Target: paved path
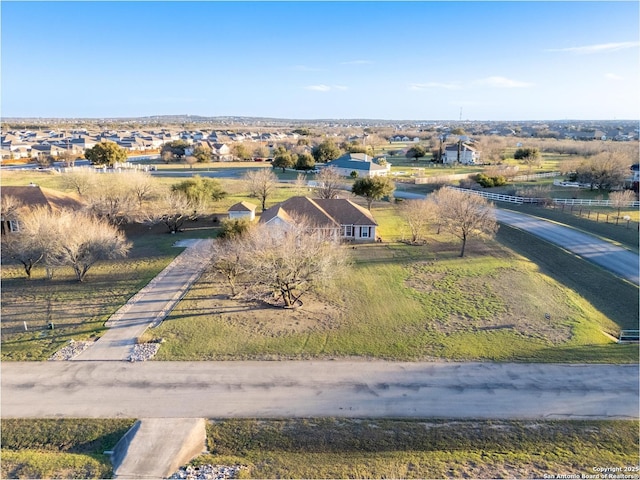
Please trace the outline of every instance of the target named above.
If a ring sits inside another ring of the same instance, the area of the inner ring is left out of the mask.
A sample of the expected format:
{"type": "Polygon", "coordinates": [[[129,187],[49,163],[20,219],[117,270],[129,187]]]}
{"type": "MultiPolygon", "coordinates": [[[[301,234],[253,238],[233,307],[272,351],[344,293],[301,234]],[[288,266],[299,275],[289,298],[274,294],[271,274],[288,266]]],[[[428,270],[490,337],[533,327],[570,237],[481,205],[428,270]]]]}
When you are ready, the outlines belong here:
{"type": "Polygon", "coordinates": [[[496,216],[498,221],[525,231],[542,238],[615,273],[615,274],[636,284],[640,284],[640,259],[639,255],[628,250],[593,236],[565,226],[531,216],[500,209],[496,209],[496,216]]]}
{"type": "Polygon", "coordinates": [[[192,459],[206,451],[206,430],[205,419],[181,418],[170,419],[164,418],[157,419],[151,418],[145,418],[138,421],[130,431],[123,437],[115,448],[115,452],[112,458],[114,465],[114,478],[124,480],[157,478],[161,479],[169,477],[178,470],[180,466],[188,464],[192,459]]]}
{"type": "Polygon", "coordinates": [[[137,338],[152,324],[165,318],[188,290],[194,281],[199,277],[206,266],[204,258],[212,240],[190,240],[185,244],[189,247],[183,252],[179,256],[145,287],[133,297],[107,321],[108,331],[86,350],[72,360],[128,360],[137,338]]]}
{"type": "Polygon", "coordinates": [[[317,416],[375,417],[511,418],[639,418],[639,365],[582,365],[471,363],[405,363],[374,361],[311,361],[255,362],[30,362],[3,362],[1,366],[2,417],[67,417],[86,418],[109,417],[148,418],[300,417],[317,416]]]}

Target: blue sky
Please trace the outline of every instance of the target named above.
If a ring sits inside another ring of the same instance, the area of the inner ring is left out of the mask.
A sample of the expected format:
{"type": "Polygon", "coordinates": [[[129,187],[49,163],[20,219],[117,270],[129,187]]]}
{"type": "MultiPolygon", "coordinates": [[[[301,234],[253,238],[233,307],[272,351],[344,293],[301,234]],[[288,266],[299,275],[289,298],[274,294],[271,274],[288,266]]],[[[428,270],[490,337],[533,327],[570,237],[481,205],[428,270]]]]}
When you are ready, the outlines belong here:
{"type": "Polygon", "coordinates": [[[639,2],[334,2],[5,2],[1,3],[1,112],[3,117],[121,117],[171,114],[260,116],[298,119],[347,118],[457,120],[461,113],[464,120],[640,119],[639,2]]]}

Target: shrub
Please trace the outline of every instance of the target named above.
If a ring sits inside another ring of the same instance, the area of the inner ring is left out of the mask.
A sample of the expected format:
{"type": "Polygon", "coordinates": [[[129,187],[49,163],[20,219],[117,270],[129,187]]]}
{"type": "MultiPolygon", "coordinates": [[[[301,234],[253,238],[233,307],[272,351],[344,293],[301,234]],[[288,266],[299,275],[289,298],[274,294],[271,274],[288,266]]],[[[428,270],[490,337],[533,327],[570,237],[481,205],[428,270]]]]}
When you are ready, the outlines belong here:
{"type": "Polygon", "coordinates": [[[480,184],[483,188],[488,188],[506,185],[507,181],[505,177],[501,175],[492,176],[488,176],[484,174],[478,174],[476,177],[476,182],[480,184]]]}

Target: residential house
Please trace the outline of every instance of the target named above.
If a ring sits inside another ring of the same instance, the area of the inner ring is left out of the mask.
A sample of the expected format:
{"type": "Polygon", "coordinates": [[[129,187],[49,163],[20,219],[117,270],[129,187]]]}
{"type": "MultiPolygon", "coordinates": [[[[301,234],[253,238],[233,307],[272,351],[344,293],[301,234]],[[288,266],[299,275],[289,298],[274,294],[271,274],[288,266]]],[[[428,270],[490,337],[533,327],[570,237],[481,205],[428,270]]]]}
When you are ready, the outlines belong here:
{"type": "MultiPolygon", "coordinates": [[[[54,210],[59,210],[66,209],[77,210],[83,207],[82,201],[75,194],[69,194],[46,188],[43,188],[33,183],[28,186],[4,186],[0,191],[1,197],[10,196],[16,199],[25,208],[45,207],[54,210]]],[[[19,231],[19,218],[20,210],[18,210],[17,218],[8,218],[0,217],[0,225],[2,234],[19,231]]]]}
{"type": "Polygon", "coordinates": [[[314,199],[299,196],[291,198],[264,211],[260,217],[259,223],[285,228],[294,224],[300,219],[305,219],[316,229],[324,232],[337,240],[360,242],[374,242],[377,238],[376,231],[377,223],[369,211],[347,199],[314,199]]]}
{"type": "MultiPolygon", "coordinates": [[[[467,144],[463,143],[460,147],[460,154],[459,163],[465,165],[476,165],[480,163],[480,153],[473,147],[467,144]]],[[[458,162],[458,143],[446,146],[444,154],[443,163],[451,165],[458,162]]]]}
{"type": "Polygon", "coordinates": [[[336,169],[341,176],[352,176],[354,171],[358,178],[366,177],[385,176],[389,174],[391,168],[391,164],[387,163],[380,165],[374,161],[377,159],[362,153],[348,153],[332,161],[326,163],[326,167],[332,167],[336,169]]]}
{"type": "Polygon", "coordinates": [[[228,213],[230,219],[247,219],[252,222],[255,218],[256,205],[252,204],[248,202],[243,201],[233,205],[229,208],[228,213]]]}

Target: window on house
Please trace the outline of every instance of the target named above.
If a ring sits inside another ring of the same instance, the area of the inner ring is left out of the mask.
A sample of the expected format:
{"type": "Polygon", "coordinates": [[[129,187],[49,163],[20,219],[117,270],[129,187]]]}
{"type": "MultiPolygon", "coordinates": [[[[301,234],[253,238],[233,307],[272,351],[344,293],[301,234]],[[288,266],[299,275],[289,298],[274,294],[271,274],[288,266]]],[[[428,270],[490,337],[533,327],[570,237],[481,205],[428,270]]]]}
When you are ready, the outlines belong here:
{"type": "Polygon", "coordinates": [[[345,234],[344,232],[345,237],[352,237],[353,235],[353,226],[349,225],[346,225],[345,228],[345,234]]]}
{"type": "Polygon", "coordinates": [[[369,237],[369,228],[367,227],[365,227],[361,229],[361,237],[363,238],[365,238],[369,237]]]}
{"type": "Polygon", "coordinates": [[[18,232],[19,230],[19,225],[17,221],[11,220],[9,222],[9,230],[12,232],[18,232]]]}

